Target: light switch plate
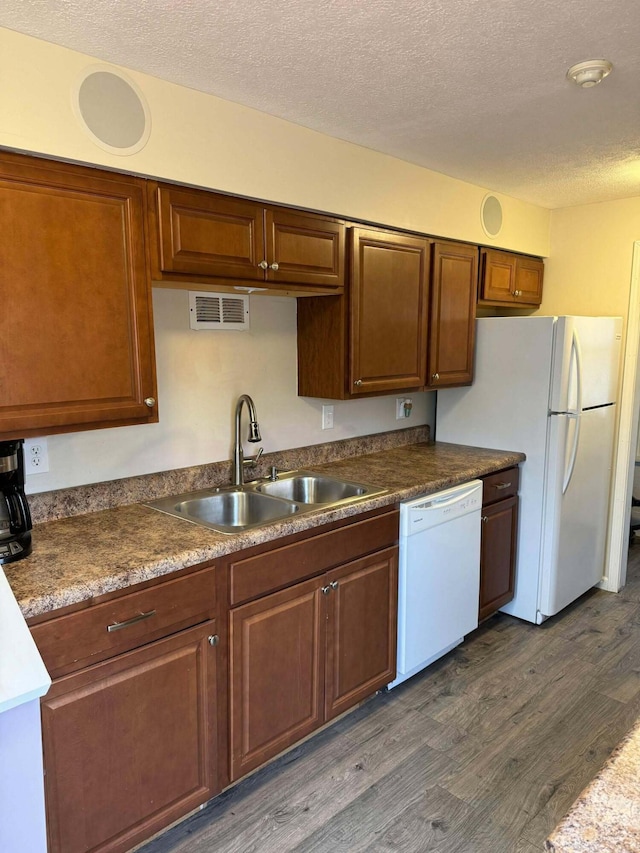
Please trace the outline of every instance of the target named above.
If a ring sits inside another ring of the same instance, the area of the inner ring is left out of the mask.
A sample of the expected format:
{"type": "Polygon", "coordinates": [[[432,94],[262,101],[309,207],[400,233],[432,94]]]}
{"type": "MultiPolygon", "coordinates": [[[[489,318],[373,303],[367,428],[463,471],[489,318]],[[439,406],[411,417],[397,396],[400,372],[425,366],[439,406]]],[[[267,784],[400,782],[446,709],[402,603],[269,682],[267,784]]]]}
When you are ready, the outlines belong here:
{"type": "Polygon", "coordinates": [[[334,405],[322,405],[322,430],[334,428],[334,405]]]}

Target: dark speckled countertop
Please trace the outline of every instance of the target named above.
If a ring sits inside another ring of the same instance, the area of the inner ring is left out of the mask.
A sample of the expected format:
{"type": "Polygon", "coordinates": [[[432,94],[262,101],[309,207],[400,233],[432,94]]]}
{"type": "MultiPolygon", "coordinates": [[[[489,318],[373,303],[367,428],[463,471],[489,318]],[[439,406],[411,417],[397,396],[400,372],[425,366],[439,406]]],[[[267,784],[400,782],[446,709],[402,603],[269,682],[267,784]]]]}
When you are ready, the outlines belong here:
{"type": "Polygon", "coordinates": [[[331,510],[321,510],[294,518],[289,518],[237,534],[223,534],[156,511],[140,504],[130,504],[34,525],[34,549],[30,558],[5,566],[5,573],[25,617],[33,617],[184,568],[252,546],[360,513],[440,490],[521,462],[525,458],[522,453],[478,448],[435,442],[412,444],[323,464],[304,466],[352,480],[366,482],[389,490],[387,494],[331,510]]]}

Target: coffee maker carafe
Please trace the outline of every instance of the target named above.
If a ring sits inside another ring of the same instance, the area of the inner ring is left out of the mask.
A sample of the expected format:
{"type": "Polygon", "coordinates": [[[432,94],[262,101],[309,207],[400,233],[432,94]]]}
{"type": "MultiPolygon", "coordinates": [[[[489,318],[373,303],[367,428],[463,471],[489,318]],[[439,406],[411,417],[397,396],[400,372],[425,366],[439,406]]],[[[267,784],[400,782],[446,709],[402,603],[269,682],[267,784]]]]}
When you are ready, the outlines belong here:
{"type": "Polygon", "coordinates": [[[24,490],[24,470],[23,439],[0,442],[0,565],[21,559],[31,553],[31,518],[24,490]]]}

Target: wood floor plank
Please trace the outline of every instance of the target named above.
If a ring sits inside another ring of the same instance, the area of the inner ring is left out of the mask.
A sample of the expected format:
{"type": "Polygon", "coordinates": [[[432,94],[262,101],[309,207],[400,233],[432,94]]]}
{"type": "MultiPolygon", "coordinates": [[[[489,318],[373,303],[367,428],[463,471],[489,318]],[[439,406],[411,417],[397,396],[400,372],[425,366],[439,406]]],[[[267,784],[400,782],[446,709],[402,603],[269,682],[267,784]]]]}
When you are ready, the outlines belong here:
{"type": "Polygon", "coordinates": [[[438,753],[427,747],[422,747],[398,765],[394,772],[368,788],[328,823],[324,824],[295,849],[297,853],[317,853],[329,850],[350,853],[367,853],[372,847],[376,839],[408,804],[422,797],[424,791],[432,787],[435,781],[450,765],[450,760],[442,753],[438,753]]]}
{"type": "MultiPolygon", "coordinates": [[[[394,853],[398,851],[436,851],[440,853],[451,853],[458,848],[465,825],[474,824],[475,814],[473,808],[454,797],[448,792],[437,786],[421,790],[407,803],[402,804],[395,817],[381,830],[364,827],[364,837],[359,838],[357,831],[346,841],[357,846],[350,848],[332,848],[327,845],[316,847],[314,853],[318,853],[334,849],[346,849],[351,853],[357,851],[369,853],[394,853]]],[[[311,853],[311,849],[304,848],[304,853],[311,853]]]]}
{"type": "MultiPolygon", "coordinates": [[[[611,660],[599,665],[599,673],[594,682],[594,689],[612,698],[624,703],[632,701],[640,695],[640,628],[629,639],[625,646],[628,650],[615,660],[611,660]]],[[[619,648],[618,655],[623,651],[622,647],[619,648]]]]}

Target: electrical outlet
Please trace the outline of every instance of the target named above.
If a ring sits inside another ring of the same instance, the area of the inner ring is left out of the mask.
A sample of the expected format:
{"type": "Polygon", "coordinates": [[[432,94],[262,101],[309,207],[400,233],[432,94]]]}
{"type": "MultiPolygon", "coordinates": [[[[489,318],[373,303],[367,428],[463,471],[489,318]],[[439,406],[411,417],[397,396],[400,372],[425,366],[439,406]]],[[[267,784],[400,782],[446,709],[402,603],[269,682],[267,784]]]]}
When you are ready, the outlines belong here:
{"type": "Polygon", "coordinates": [[[322,430],[334,428],[334,405],[322,405],[322,430]]]}
{"type": "Polygon", "coordinates": [[[24,450],[24,457],[25,473],[30,475],[35,474],[45,473],[49,471],[48,445],[47,438],[41,438],[25,439],[23,450],[24,450]]]}

